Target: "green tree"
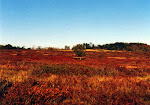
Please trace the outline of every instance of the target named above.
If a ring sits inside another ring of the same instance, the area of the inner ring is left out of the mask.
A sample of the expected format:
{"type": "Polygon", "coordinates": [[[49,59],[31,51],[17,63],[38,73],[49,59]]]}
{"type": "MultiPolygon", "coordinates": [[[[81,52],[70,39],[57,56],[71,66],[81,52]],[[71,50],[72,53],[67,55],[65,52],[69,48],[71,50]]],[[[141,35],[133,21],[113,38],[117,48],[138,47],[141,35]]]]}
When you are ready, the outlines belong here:
{"type": "Polygon", "coordinates": [[[79,57],[85,56],[86,55],[84,46],[82,44],[78,44],[72,48],[73,52],[79,57]]]}

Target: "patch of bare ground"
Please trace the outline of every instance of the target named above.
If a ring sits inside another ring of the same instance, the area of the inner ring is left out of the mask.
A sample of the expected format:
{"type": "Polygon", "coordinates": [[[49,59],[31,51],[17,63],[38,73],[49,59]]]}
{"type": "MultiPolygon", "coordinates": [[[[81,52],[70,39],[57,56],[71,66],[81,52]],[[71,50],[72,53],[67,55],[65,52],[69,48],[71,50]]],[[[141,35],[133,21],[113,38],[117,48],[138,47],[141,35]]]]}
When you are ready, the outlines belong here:
{"type": "Polygon", "coordinates": [[[61,49],[63,50],[56,50],[59,51],[74,51],[72,50],[65,50],[61,49]]]}
{"type": "Polygon", "coordinates": [[[106,57],[108,58],[119,59],[126,59],[126,57],[106,57]]]}
{"type": "Polygon", "coordinates": [[[126,66],[127,69],[131,69],[138,68],[137,66],[126,66]]]}
{"type": "Polygon", "coordinates": [[[11,54],[15,56],[18,54],[11,54]]]}
{"type": "Polygon", "coordinates": [[[42,54],[45,55],[52,55],[50,54],[42,54]]]}
{"type": "Polygon", "coordinates": [[[130,57],[130,59],[135,60],[141,59],[137,57],[130,57]]]}

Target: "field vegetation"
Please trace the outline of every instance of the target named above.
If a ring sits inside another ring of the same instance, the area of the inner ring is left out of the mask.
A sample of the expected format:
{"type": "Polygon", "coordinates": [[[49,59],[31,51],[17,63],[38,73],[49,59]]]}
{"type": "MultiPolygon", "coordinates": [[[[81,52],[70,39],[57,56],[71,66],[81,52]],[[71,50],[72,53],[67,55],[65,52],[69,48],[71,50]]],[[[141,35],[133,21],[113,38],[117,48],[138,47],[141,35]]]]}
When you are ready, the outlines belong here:
{"type": "Polygon", "coordinates": [[[41,105],[46,104],[52,104],[69,105],[73,104],[82,105],[97,105],[101,104],[114,105],[123,105],[130,104],[128,105],[138,104],[136,105],[143,104],[147,105],[150,104],[150,52],[146,51],[136,51],[114,50],[106,50],[102,49],[94,50],[86,50],[86,55],[84,60],[72,59],[76,56],[72,50],[48,50],[42,49],[38,50],[22,49],[0,49],[0,104],[6,105],[39,104],[41,105]]]}

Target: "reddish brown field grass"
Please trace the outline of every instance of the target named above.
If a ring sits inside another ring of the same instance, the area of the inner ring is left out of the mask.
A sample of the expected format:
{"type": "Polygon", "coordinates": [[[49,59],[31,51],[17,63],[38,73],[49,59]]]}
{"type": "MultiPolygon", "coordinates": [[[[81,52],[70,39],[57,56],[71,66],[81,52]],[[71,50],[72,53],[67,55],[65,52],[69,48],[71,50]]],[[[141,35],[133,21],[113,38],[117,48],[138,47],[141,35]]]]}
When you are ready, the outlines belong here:
{"type": "Polygon", "coordinates": [[[128,105],[137,104],[143,104],[147,105],[150,104],[150,52],[135,52],[100,50],[88,50],[84,60],[74,59],[75,55],[72,51],[68,51],[59,50],[55,51],[41,50],[0,50],[0,104],[6,105],[39,104],[41,105],[46,104],[53,104],[68,105],[72,104],[83,105],[93,105],[102,104],[111,105],[109,104],[117,105],[130,104],[128,105]]]}

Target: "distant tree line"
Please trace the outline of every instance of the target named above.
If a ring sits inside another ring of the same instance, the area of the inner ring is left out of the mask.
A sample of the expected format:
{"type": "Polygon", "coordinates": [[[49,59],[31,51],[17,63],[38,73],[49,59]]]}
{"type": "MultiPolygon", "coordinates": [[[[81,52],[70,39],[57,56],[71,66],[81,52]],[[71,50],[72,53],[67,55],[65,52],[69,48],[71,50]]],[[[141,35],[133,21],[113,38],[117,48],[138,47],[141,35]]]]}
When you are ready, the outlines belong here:
{"type": "Polygon", "coordinates": [[[134,51],[150,51],[150,45],[149,45],[142,43],[129,43],[118,42],[109,44],[99,45],[95,46],[94,44],[90,43],[83,43],[83,44],[86,50],[87,49],[99,49],[114,50],[119,50],[134,51]]]}
{"type": "MultiPolygon", "coordinates": [[[[150,45],[149,45],[142,43],[127,43],[119,42],[107,44],[101,45],[95,45],[90,42],[91,43],[83,43],[83,47],[86,49],[99,49],[114,50],[119,50],[134,51],[150,51],[150,45]]],[[[26,49],[26,48],[25,47],[13,46],[10,44],[6,44],[8,45],[0,45],[0,49],[26,49]]],[[[70,49],[70,46],[67,46],[66,44],[65,49],[70,49]]],[[[52,47],[48,47],[48,50],[55,49],[52,47]]],[[[37,50],[41,49],[45,49],[43,48],[41,48],[40,45],[37,49],[37,50]]],[[[27,49],[31,49],[32,48],[27,48],[27,49]]]]}
{"type": "MultiPolygon", "coordinates": [[[[15,47],[17,46],[13,46],[10,44],[6,44],[8,45],[0,45],[0,49],[26,49],[23,47],[18,47],[20,46],[15,47]]],[[[29,49],[29,48],[28,47],[28,49],[29,49]]]]}

